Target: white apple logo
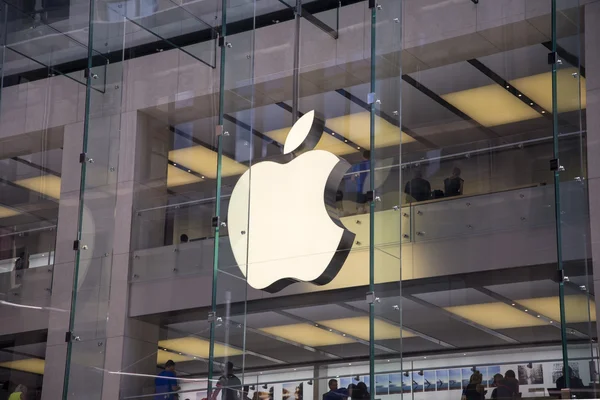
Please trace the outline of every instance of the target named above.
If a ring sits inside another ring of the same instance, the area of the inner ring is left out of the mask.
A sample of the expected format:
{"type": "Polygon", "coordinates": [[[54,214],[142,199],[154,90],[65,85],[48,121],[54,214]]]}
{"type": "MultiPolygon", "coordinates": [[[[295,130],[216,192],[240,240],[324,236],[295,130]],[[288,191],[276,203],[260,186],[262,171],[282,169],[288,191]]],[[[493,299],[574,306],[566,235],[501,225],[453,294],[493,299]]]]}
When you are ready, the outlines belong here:
{"type": "Polygon", "coordinates": [[[231,195],[227,218],[230,242],[236,262],[251,287],[274,293],[297,281],[310,282],[319,285],[327,284],[337,275],[350,251],[355,234],[345,229],[339,220],[335,206],[337,189],[344,173],[351,167],[346,161],[331,153],[323,150],[313,150],[324,131],[324,119],[315,116],[315,111],[310,111],[300,118],[290,130],[284,145],[284,154],[289,154],[292,160],[283,164],[270,161],[261,162],[251,166],[239,179],[231,195]]]}

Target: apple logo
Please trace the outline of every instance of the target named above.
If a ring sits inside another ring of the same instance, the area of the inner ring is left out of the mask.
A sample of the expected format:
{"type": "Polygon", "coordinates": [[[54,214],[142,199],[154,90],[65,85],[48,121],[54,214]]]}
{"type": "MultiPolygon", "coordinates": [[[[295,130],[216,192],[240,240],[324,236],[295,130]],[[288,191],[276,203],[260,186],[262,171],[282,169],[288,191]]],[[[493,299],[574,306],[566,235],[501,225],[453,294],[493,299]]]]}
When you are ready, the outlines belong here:
{"type": "Polygon", "coordinates": [[[331,282],[343,265],[351,249],[355,235],[346,229],[340,221],[336,207],[336,193],[343,176],[350,166],[346,161],[327,151],[314,149],[324,131],[324,119],[315,115],[313,110],[301,117],[291,128],[284,145],[284,152],[291,160],[285,163],[265,161],[253,165],[241,176],[231,194],[227,217],[230,242],[236,263],[251,287],[275,293],[295,282],[301,281],[321,285],[331,282]]]}

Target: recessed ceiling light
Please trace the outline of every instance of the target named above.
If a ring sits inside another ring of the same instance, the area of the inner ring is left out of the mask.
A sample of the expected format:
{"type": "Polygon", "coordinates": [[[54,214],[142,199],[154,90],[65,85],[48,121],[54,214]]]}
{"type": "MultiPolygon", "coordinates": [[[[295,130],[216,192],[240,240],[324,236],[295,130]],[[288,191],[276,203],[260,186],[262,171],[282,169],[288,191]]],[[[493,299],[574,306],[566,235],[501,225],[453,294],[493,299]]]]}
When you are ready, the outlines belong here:
{"type": "Polygon", "coordinates": [[[532,102],[529,104],[532,106],[535,104],[532,102]]]}
{"type": "Polygon", "coordinates": [[[518,94],[518,97],[522,97],[522,94],[518,94]]]}
{"type": "Polygon", "coordinates": [[[189,173],[191,173],[191,170],[189,169],[186,171],[189,173]]]}
{"type": "Polygon", "coordinates": [[[512,306],[515,306],[515,303],[512,303],[512,306]]]}
{"type": "Polygon", "coordinates": [[[526,312],[528,312],[528,309],[523,310],[526,312]]]}
{"type": "Polygon", "coordinates": [[[545,111],[544,110],[540,113],[545,114],[545,111]]]}
{"type": "Polygon", "coordinates": [[[508,89],[511,87],[508,85],[505,87],[508,89]]]}

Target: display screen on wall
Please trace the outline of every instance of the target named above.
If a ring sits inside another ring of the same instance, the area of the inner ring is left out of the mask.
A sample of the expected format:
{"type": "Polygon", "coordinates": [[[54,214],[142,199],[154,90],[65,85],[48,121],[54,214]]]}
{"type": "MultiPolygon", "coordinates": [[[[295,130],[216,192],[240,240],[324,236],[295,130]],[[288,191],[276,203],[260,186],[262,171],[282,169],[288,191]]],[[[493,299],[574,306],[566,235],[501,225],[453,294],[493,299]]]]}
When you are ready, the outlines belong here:
{"type": "Polygon", "coordinates": [[[494,375],[499,374],[501,374],[501,370],[500,366],[489,366],[491,367],[487,367],[487,381],[488,387],[491,387],[494,382],[494,375]]]}
{"type": "Polygon", "coordinates": [[[424,380],[423,372],[419,371],[413,371],[411,375],[412,375],[412,388],[413,392],[423,392],[424,380]]]}
{"type": "Polygon", "coordinates": [[[470,381],[470,377],[472,374],[473,373],[471,369],[469,368],[462,368],[461,372],[462,378],[462,387],[465,388],[467,387],[470,381]]]}
{"type": "Polygon", "coordinates": [[[543,366],[541,363],[535,364],[528,363],[530,364],[520,364],[517,368],[519,384],[521,385],[544,384],[543,373],[543,366]]]}
{"type": "Polygon", "coordinates": [[[389,393],[390,395],[394,394],[398,394],[402,393],[402,374],[398,373],[396,374],[390,374],[389,377],[389,393]]]}
{"type": "Polygon", "coordinates": [[[388,395],[389,393],[389,381],[390,379],[388,374],[384,374],[380,375],[376,375],[375,379],[376,383],[376,395],[388,395]]]}
{"type": "Polygon", "coordinates": [[[455,390],[462,389],[462,385],[461,370],[459,369],[450,369],[449,372],[449,386],[450,390],[455,390]]]}
{"type": "Polygon", "coordinates": [[[287,383],[283,384],[282,389],[282,400],[303,400],[303,382],[297,382],[295,383],[287,383]]]}
{"type": "Polygon", "coordinates": [[[424,382],[423,384],[425,392],[434,391],[436,390],[436,372],[433,370],[426,370],[428,371],[424,371],[424,376],[423,374],[424,382]]]}
{"type": "Polygon", "coordinates": [[[445,390],[449,390],[449,380],[450,382],[449,374],[449,370],[437,370],[436,373],[436,386],[438,391],[445,390]]]}

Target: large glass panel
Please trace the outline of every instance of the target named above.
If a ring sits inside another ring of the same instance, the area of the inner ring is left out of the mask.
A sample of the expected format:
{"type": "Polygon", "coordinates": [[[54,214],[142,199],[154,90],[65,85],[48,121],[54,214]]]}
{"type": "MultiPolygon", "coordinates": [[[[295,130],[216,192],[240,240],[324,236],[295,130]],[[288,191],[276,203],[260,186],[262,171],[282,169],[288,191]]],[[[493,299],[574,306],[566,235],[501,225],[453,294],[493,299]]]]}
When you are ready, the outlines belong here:
{"type": "Polygon", "coordinates": [[[558,262],[559,302],[564,356],[562,377],[557,383],[557,388],[570,388],[570,396],[585,397],[595,397],[595,388],[583,383],[594,378],[598,369],[596,347],[593,339],[596,335],[596,312],[593,291],[593,270],[591,260],[589,225],[589,211],[587,199],[586,160],[586,133],[583,123],[586,111],[585,74],[580,61],[583,57],[580,30],[579,1],[559,0],[553,2],[552,17],[552,70],[553,97],[552,108],[554,131],[554,158],[558,161],[553,165],[555,177],[558,262]],[[582,376],[576,368],[583,363],[590,369],[590,377],[582,376]],[[563,24],[567,17],[571,24],[563,24]],[[574,361],[580,356],[583,352],[583,359],[574,361]]]}

